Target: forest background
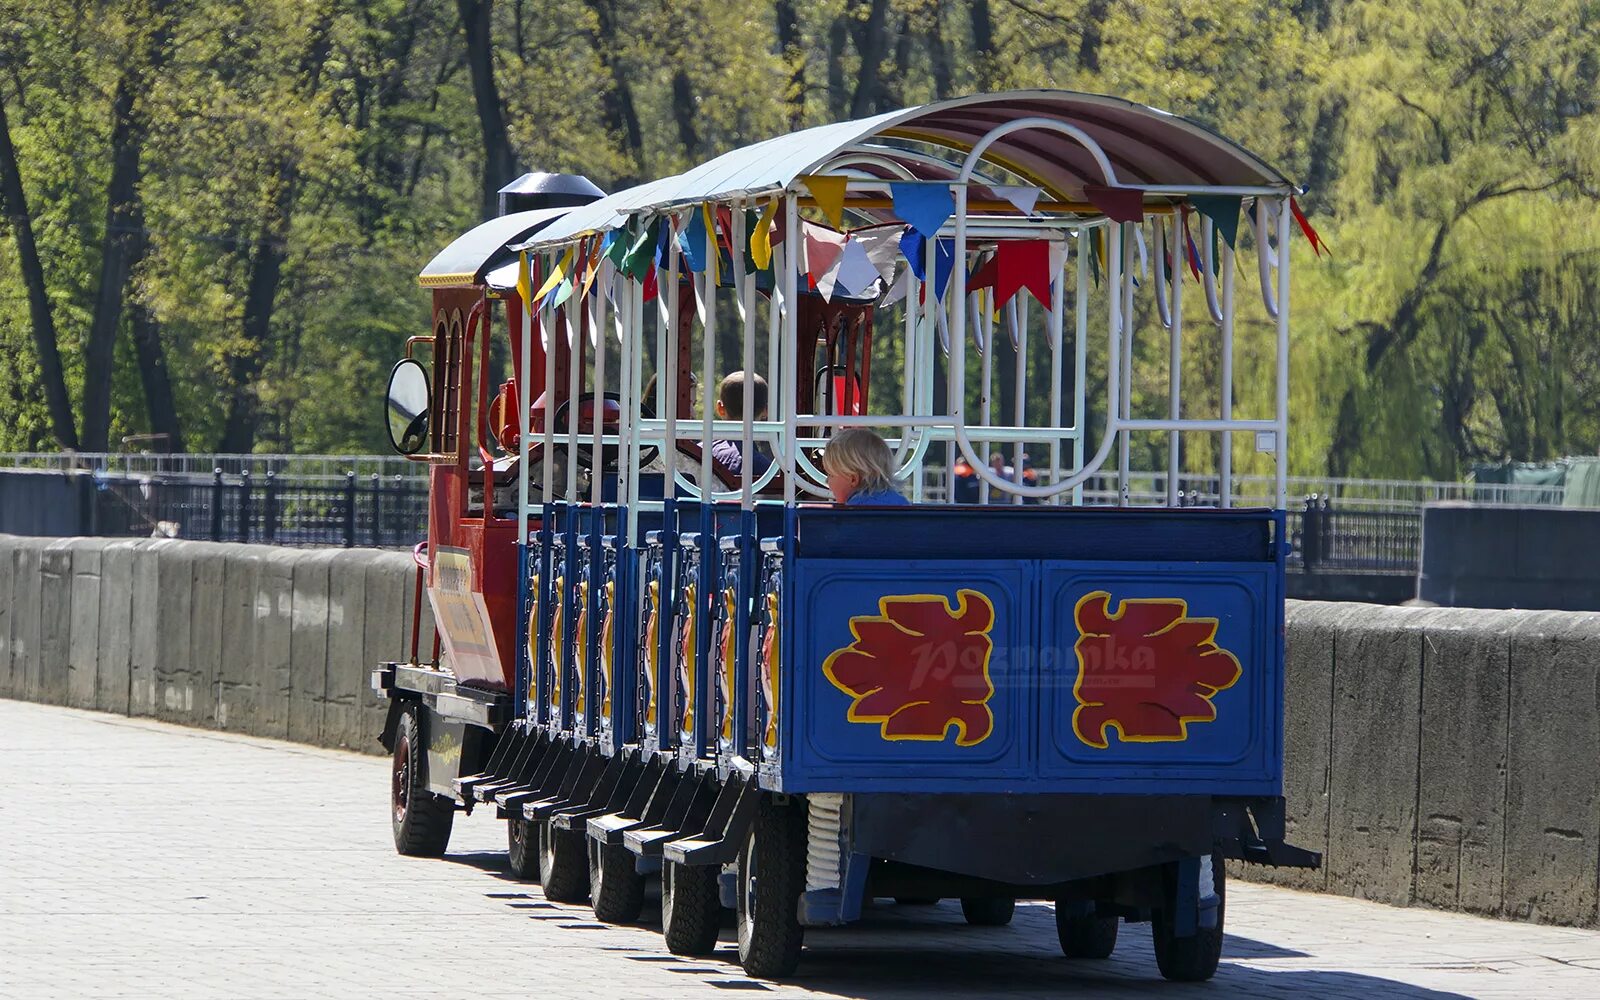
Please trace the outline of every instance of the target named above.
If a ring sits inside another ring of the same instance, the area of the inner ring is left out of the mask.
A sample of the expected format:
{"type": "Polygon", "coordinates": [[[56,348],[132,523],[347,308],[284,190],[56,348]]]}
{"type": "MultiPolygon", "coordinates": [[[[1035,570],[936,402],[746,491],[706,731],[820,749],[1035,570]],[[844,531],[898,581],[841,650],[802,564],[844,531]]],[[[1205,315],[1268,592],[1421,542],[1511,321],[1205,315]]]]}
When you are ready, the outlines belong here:
{"type": "MultiPolygon", "coordinates": [[[[1115,94],[1193,117],[1248,147],[1308,188],[1301,202],[1333,250],[1329,258],[1295,241],[1292,473],[1456,479],[1474,462],[1594,453],[1600,440],[1600,10],[1590,3],[1343,0],[832,0],[731,3],[699,0],[9,0],[0,12],[0,270],[0,449],[116,450],[124,436],[155,433],[190,451],[367,452],[385,448],[375,400],[405,337],[427,329],[427,297],[414,280],[427,258],[490,211],[493,190],[527,168],[584,173],[607,191],[682,169],[727,149],[799,127],[971,92],[1042,86],[1115,94]]],[[[1264,316],[1240,334],[1244,370],[1272,364],[1264,316]]],[[[1165,361],[1158,342],[1139,363],[1139,391],[1164,396],[1165,361]]],[[[1011,366],[999,364],[1003,408],[1011,366]]]]}

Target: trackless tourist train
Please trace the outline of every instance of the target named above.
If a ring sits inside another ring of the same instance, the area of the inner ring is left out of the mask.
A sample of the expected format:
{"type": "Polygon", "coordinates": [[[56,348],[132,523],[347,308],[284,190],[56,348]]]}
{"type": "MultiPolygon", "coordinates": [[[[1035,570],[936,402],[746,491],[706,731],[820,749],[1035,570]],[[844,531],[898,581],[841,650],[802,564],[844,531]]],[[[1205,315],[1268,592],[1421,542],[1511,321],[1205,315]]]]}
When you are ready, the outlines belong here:
{"type": "Polygon", "coordinates": [[[679,955],[713,950],[723,909],[735,911],[739,957],[750,975],[781,978],[796,969],[805,927],[851,923],[872,898],[957,899],[972,924],[1005,924],[1018,898],[1053,901],[1063,952],[1087,960],[1111,954],[1120,921],[1150,920],[1162,975],[1201,981],[1215,972],[1223,935],[1227,861],[1316,866],[1318,857],[1285,844],[1282,790],[1286,443],[1291,225],[1316,243],[1287,179],[1251,153],[1192,121],[1116,98],[1058,91],[1024,91],[956,99],[770,138],[675,175],[607,195],[577,175],[529,174],[502,191],[503,214],[459,237],[420,274],[433,297],[431,334],[412,338],[392,377],[385,412],[396,449],[430,466],[430,532],[414,554],[438,638],[372,674],[391,707],[381,740],[393,753],[393,832],[402,854],[443,854],[455,810],[489,806],[507,820],[510,866],[557,901],[590,901],[601,921],[637,920],[648,880],[659,878],[665,945],[679,955]],[[1233,414],[1235,303],[1256,280],[1277,351],[1251,395],[1268,414],[1233,414]],[[1276,462],[1276,502],[1245,508],[1228,492],[1236,441],[1276,462]],[[1211,455],[1222,486],[1208,507],[1182,502],[1177,477],[1211,455]],[[1166,459],[1164,503],[1136,502],[1134,454],[1166,459]],[[1203,366],[1221,409],[1183,406],[1184,356],[1203,366]],[[1166,350],[1167,392],[1134,384],[1139,326],[1142,358],[1166,350]],[[996,359],[1008,365],[1010,413],[997,411],[996,359]],[[959,478],[985,502],[955,504],[959,478]],[[501,321],[509,350],[490,351],[501,321]]]}

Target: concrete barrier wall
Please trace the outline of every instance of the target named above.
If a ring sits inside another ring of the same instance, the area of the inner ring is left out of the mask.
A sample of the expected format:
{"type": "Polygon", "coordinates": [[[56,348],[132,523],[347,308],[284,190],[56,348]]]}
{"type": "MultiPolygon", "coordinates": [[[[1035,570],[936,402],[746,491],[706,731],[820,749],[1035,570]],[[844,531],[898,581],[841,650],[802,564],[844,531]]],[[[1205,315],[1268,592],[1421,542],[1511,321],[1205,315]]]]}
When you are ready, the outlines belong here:
{"type": "MultiPolygon", "coordinates": [[[[1407,608],[1319,602],[1289,602],[1284,784],[1291,842],[1324,852],[1325,866],[1314,872],[1247,867],[1244,877],[1389,902],[1585,926],[1600,918],[1600,613],[1407,608]]],[[[406,554],[364,550],[301,550],[169,540],[52,539],[0,536],[0,696],[50,702],[375,753],[386,706],[367,687],[370,665],[407,654],[414,566],[406,554]]],[[[431,650],[432,633],[426,610],[421,641],[431,650]]]]}
{"type": "MultiPolygon", "coordinates": [[[[0,697],[60,704],[375,753],[387,705],[369,690],[370,666],[409,655],[415,567],[408,554],[370,550],[293,549],[187,541],[84,538],[54,539],[0,535],[0,697]]],[[[426,608],[420,637],[426,656],[434,639],[426,608]]]]}
{"type": "Polygon", "coordinates": [[[1291,842],[1325,852],[1325,866],[1315,873],[1250,868],[1248,878],[1405,905],[1419,905],[1527,920],[1584,926],[1600,924],[1600,645],[1600,613],[1376,607],[1368,604],[1289,603],[1285,785],[1291,842]]]}

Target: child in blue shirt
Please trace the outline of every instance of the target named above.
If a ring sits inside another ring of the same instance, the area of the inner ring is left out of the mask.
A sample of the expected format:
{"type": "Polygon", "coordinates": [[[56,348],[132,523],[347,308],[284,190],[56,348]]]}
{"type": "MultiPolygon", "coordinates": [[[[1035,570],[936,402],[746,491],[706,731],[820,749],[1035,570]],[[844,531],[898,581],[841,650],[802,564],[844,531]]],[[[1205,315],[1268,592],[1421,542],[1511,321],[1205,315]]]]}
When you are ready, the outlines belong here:
{"type": "Polygon", "coordinates": [[[885,441],[870,429],[857,427],[841,430],[830,439],[822,456],[822,464],[827,476],[827,484],[835,500],[845,505],[878,506],[905,505],[910,502],[895,489],[893,482],[892,455],[885,441]]]}

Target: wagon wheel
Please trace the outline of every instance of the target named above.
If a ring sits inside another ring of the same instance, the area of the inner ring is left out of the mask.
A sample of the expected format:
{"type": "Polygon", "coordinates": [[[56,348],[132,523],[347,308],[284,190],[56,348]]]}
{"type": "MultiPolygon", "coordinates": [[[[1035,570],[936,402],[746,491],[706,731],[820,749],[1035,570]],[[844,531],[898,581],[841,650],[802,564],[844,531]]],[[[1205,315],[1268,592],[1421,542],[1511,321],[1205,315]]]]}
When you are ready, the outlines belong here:
{"type": "Polygon", "coordinates": [[[800,957],[805,932],[798,919],[798,905],[804,888],[807,835],[805,812],[793,805],[778,806],[768,797],[763,797],[740,857],[737,914],[738,947],[741,964],[748,975],[764,978],[781,978],[793,974],[800,957]]]}
{"type": "Polygon", "coordinates": [[[720,869],[716,866],[693,866],[667,861],[662,866],[662,895],[661,904],[663,933],[669,951],[673,954],[699,956],[710,954],[716,948],[721,910],[718,880],[720,869]]]}
{"type": "Polygon", "coordinates": [[[400,713],[391,762],[391,808],[394,843],[398,853],[411,856],[438,857],[445,853],[453,826],[454,802],[431,792],[426,785],[426,754],[416,705],[409,705],[400,713]]]}
{"type": "Polygon", "coordinates": [[[1209,859],[1212,881],[1217,901],[1215,925],[1210,928],[1197,927],[1191,936],[1176,937],[1171,911],[1176,895],[1176,865],[1169,865],[1164,877],[1166,905],[1154,913],[1152,919],[1152,935],[1158,967],[1164,978],[1174,981],[1195,982],[1209,980],[1216,972],[1224,935],[1225,897],[1225,874],[1223,857],[1214,853],[1209,859]]]}
{"type": "Polygon", "coordinates": [[[981,897],[963,897],[960,902],[963,914],[968,924],[975,926],[1004,926],[1011,922],[1015,907],[1015,900],[1011,898],[981,897]]]}
{"type": "Polygon", "coordinates": [[[637,872],[635,856],[622,845],[609,845],[593,838],[586,838],[588,850],[589,880],[589,893],[596,919],[608,923],[630,923],[638,920],[644,902],[645,876],[637,872]]]}
{"type": "Polygon", "coordinates": [[[1073,914],[1059,902],[1054,906],[1059,945],[1067,958],[1102,959],[1109,957],[1114,950],[1118,934],[1119,922],[1117,916],[1101,916],[1091,913],[1085,915],[1073,914]]]}
{"type": "Polygon", "coordinates": [[[547,822],[536,823],[538,834],[538,864],[540,881],[547,899],[565,903],[581,903],[588,897],[588,879],[587,862],[583,834],[573,831],[555,829],[547,822]]]}
{"type": "Polygon", "coordinates": [[[523,880],[536,880],[539,876],[537,829],[533,823],[519,817],[512,817],[507,822],[509,867],[513,875],[523,880]]]}

